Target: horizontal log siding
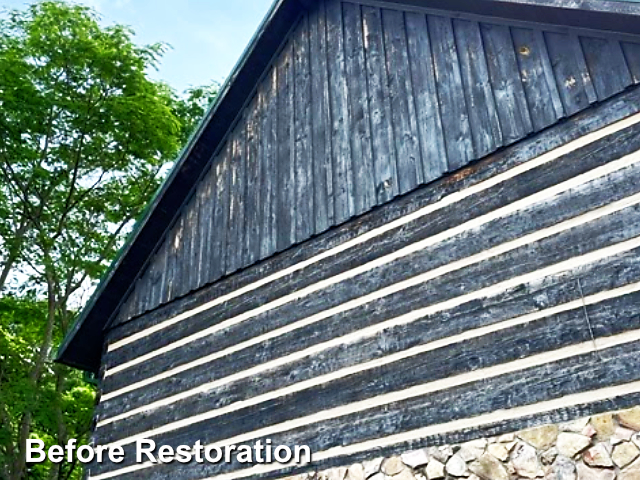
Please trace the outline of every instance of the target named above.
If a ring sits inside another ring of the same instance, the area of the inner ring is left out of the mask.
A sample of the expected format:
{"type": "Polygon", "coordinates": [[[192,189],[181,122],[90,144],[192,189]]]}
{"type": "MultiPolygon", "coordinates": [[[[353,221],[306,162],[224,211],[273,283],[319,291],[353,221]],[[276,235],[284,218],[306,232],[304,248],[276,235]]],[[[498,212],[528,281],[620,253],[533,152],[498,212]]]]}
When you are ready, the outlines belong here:
{"type": "Polygon", "coordinates": [[[639,91],[632,91],[550,130],[386,206],[193,295],[110,331],[94,441],[98,444],[121,444],[127,453],[125,463],[93,465],[89,477],[139,479],[278,478],[296,470],[268,464],[250,472],[245,465],[134,465],[134,440],[151,437],[160,444],[247,443],[269,438],[276,444],[309,444],[314,452],[314,468],[345,464],[373,455],[428,444],[454,443],[481,433],[490,435],[539,423],[562,420],[637,403],[640,399],[640,314],[640,138],[639,91]]]}
{"type": "Polygon", "coordinates": [[[159,247],[114,323],[121,323],[262,260],[438,178],[609,97],[640,81],[640,45],[521,27],[512,27],[329,0],[316,5],[294,28],[229,135],[176,222],[159,247]]]}

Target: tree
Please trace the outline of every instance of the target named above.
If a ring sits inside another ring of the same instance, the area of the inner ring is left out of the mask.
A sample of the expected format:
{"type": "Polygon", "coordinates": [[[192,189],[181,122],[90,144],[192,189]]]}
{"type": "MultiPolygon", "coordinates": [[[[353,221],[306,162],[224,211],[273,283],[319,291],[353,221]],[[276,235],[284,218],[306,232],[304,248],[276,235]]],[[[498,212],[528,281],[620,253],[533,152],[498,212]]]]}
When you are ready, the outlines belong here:
{"type": "MultiPolygon", "coordinates": [[[[32,297],[44,300],[35,347],[27,354],[26,373],[20,388],[42,395],[54,384],[53,398],[64,399],[78,382],[65,367],[48,364],[51,349],[69,327],[76,313],[69,307],[78,291],[97,280],[114,257],[127,233],[160,183],[162,176],[204,111],[204,105],[215,96],[216,86],[191,89],[185,99],[177,97],[167,85],[149,80],[147,70],[155,67],[165,48],[163,44],[136,46],[130,29],[118,25],[102,29],[90,8],[53,1],[38,2],[23,11],[11,11],[0,23],[0,213],[5,220],[0,228],[0,292],[11,274],[26,280],[21,283],[32,291],[32,297]]],[[[0,442],[0,458],[4,459],[7,479],[16,480],[26,476],[25,445],[38,421],[37,402],[25,402],[20,416],[3,415],[4,429],[14,433],[11,442],[0,442]]],[[[49,428],[52,442],[64,444],[69,437],[69,419],[65,415],[62,401],[54,401],[49,428]]],[[[69,478],[70,473],[51,465],[49,478],[69,478]]]]}

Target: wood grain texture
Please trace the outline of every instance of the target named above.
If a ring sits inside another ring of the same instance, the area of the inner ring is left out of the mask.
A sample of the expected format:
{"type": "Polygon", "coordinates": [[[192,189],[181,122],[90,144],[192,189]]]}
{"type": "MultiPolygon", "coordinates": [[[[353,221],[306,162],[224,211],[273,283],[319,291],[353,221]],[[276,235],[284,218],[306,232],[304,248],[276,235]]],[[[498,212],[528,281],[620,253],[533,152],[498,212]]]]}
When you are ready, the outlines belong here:
{"type": "Polygon", "coordinates": [[[301,19],[298,29],[294,33],[294,82],[295,86],[294,113],[295,123],[293,129],[295,141],[295,157],[294,161],[295,169],[295,179],[293,188],[295,188],[295,215],[294,242],[305,241],[315,232],[314,215],[314,182],[311,123],[311,80],[309,50],[309,32],[308,17],[301,19]]]}
{"type": "Polygon", "coordinates": [[[519,28],[511,28],[511,31],[525,94],[534,129],[540,130],[554,123],[564,116],[564,110],[549,57],[543,33],[538,30],[519,28]]]}
{"type": "MultiPolygon", "coordinates": [[[[224,144],[211,160],[211,174],[204,175],[194,191],[195,205],[181,210],[188,219],[183,224],[184,241],[163,260],[152,257],[136,283],[140,291],[130,308],[123,308],[117,316],[124,321],[156,308],[231,273],[259,262],[393,199],[514,142],[623,91],[640,79],[640,46],[611,39],[585,37],[583,32],[558,33],[533,24],[529,27],[461,19],[454,14],[435,15],[334,0],[317,2],[292,28],[266,72],[256,72],[256,90],[237,119],[224,144]],[[218,178],[217,163],[229,162],[224,180],[218,178]],[[223,203],[209,211],[219,194],[223,203]],[[220,181],[225,193],[216,192],[220,181]]],[[[165,238],[176,238],[170,229],[165,238]]]]}
{"type": "Polygon", "coordinates": [[[631,75],[627,66],[623,51],[619,41],[585,37],[581,41],[581,42],[590,77],[593,81],[594,87],[599,100],[608,98],[620,92],[633,83],[631,75]]]}
{"type": "Polygon", "coordinates": [[[577,35],[568,35],[551,32],[545,32],[545,37],[556,79],[565,111],[569,116],[587,107],[598,99],[586,63],[580,40],[577,35]]]}
{"type": "Polygon", "coordinates": [[[475,155],[481,157],[496,149],[502,145],[502,132],[494,98],[481,31],[478,23],[464,20],[454,20],[454,29],[459,57],[466,101],[468,109],[475,155]]]}
{"type": "MultiPolygon", "coordinates": [[[[344,240],[390,220],[401,212],[410,212],[430,199],[444,195],[443,191],[449,191],[459,183],[446,181],[433,191],[427,189],[420,190],[405,200],[395,202],[386,207],[381,214],[374,217],[373,223],[367,225],[359,224],[355,227],[337,229],[334,234],[328,236],[326,241],[307,244],[302,248],[294,248],[285,255],[272,258],[269,262],[247,271],[244,275],[233,277],[193,296],[166,306],[136,322],[122,325],[129,317],[121,314],[115,324],[121,326],[112,331],[111,337],[115,340],[147,328],[160,320],[171,312],[179,313],[192,304],[205,301],[227,292],[236,285],[242,285],[278,268],[283,268],[299,259],[305,259],[344,240]]],[[[530,158],[572,138],[579,132],[585,132],[632,112],[637,101],[637,91],[629,94],[609,103],[605,107],[596,109],[597,114],[584,114],[556,128],[553,134],[540,136],[522,143],[517,149],[506,151],[489,159],[493,169],[483,171],[486,176],[504,161],[515,162],[530,158]],[[505,159],[498,162],[498,158],[505,159]]],[[[167,267],[163,275],[163,292],[166,297],[172,279],[173,266],[171,255],[171,248],[168,243],[167,267]]],[[[479,178],[477,174],[466,181],[479,178]]]]}
{"type": "Polygon", "coordinates": [[[473,147],[468,112],[465,97],[459,94],[463,89],[461,71],[451,19],[446,17],[428,16],[428,24],[434,60],[440,105],[441,116],[445,135],[445,141],[447,148],[448,170],[453,171],[468,163],[473,157],[473,147]]]}
{"type": "Polygon", "coordinates": [[[424,181],[422,166],[422,155],[418,138],[417,120],[411,73],[404,13],[396,10],[383,9],[382,16],[391,108],[392,114],[391,118],[396,146],[399,186],[400,193],[405,193],[413,189],[424,181]]]}
{"type": "Polygon", "coordinates": [[[369,106],[367,95],[368,90],[364,52],[363,29],[359,28],[362,23],[362,19],[360,6],[346,3],[343,6],[344,25],[353,25],[358,28],[345,28],[345,35],[344,44],[346,55],[346,74],[348,79],[349,101],[349,115],[353,119],[349,136],[351,140],[354,194],[354,214],[360,214],[368,210],[371,206],[376,204],[374,181],[373,152],[369,106]]]}
{"type": "MultiPolygon", "coordinates": [[[[411,243],[445,232],[449,229],[534,194],[559,182],[571,179],[611,160],[640,148],[640,139],[636,138],[638,129],[631,129],[622,136],[602,141],[552,164],[548,164],[530,171],[505,185],[499,185],[487,191],[416,221],[411,233],[402,230],[382,241],[375,242],[332,260],[332,267],[326,274],[319,264],[311,273],[316,281],[333,272],[352,268],[357,262],[391,253],[411,243]]],[[[379,289],[457,259],[491,246],[498,236],[492,233],[488,238],[489,245],[479,240],[457,253],[448,247],[440,248],[436,245],[403,259],[392,270],[376,269],[366,272],[343,283],[329,287],[254,318],[250,327],[240,324],[232,330],[239,333],[233,335],[224,332],[199,340],[189,352],[172,352],[142,367],[136,369],[136,378],[143,378],[154,372],[160,372],[169,365],[179,364],[211,351],[212,347],[216,350],[263,333],[265,326],[275,328],[379,289]]],[[[194,333],[203,328],[245,312],[253,306],[263,305],[283,294],[279,286],[272,292],[265,288],[264,296],[251,295],[250,303],[236,302],[223,310],[214,310],[150,336],[150,341],[143,345],[132,344],[119,349],[105,359],[107,365],[113,366],[111,359],[121,363],[194,333]]],[[[538,220],[546,227],[558,217],[563,219],[563,209],[556,209],[556,215],[538,220]]],[[[509,227],[509,221],[488,228],[488,232],[509,227]]],[[[292,279],[284,288],[293,291],[298,287],[292,279]]],[[[522,225],[518,228],[535,228],[540,224],[534,223],[533,226],[522,225]]],[[[578,207],[570,202],[568,211],[578,207]]],[[[108,392],[111,388],[108,383],[104,385],[108,392]]],[[[555,211],[552,205],[548,212],[555,211]]],[[[127,381],[126,375],[120,382],[127,381]]],[[[628,192],[625,187],[620,192],[628,192]]]]}
{"type": "Polygon", "coordinates": [[[371,131],[373,142],[374,183],[378,204],[384,203],[399,194],[399,183],[397,165],[397,156],[393,135],[388,75],[386,65],[381,13],[380,9],[362,6],[362,24],[367,73],[368,101],[371,114],[371,131]]]}
{"type": "Polygon", "coordinates": [[[309,15],[309,47],[311,67],[311,107],[313,146],[313,185],[315,213],[314,217],[315,233],[323,232],[334,223],[333,184],[331,121],[329,93],[328,73],[326,69],[327,55],[326,15],[324,2],[320,2],[317,8],[312,10],[309,15]]]}
{"type": "Polygon", "coordinates": [[[432,51],[425,16],[420,14],[408,12],[405,16],[412,82],[416,107],[416,117],[419,133],[422,155],[423,182],[427,183],[440,177],[447,169],[447,156],[437,90],[432,51]]]}
{"type": "Polygon", "coordinates": [[[331,116],[333,179],[333,190],[335,222],[339,224],[351,217],[354,211],[354,185],[352,159],[352,153],[350,137],[352,119],[349,114],[348,80],[346,74],[344,38],[344,29],[342,13],[342,3],[338,0],[327,0],[326,7],[327,62],[331,116]]]}
{"type": "Polygon", "coordinates": [[[504,143],[508,144],[520,139],[532,131],[533,127],[523,87],[509,26],[497,25],[489,25],[483,23],[481,27],[491,81],[496,102],[504,143]]]}

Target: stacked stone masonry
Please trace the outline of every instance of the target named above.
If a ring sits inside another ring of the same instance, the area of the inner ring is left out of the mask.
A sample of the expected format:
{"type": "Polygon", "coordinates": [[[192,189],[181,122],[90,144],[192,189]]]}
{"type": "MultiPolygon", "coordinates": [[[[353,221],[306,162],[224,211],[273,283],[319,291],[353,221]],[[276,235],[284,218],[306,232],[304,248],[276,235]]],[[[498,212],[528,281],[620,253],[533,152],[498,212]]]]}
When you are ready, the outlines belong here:
{"type": "Polygon", "coordinates": [[[287,478],[283,480],[518,480],[536,479],[553,480],[640,480],[640,406],[614,413],[606,413],[558,425],[546,425],[497,437],[477,439],[463,444],[432,447],[407,452],[387,458],[377,458],[347,467],[334,468],[320,472],[312,472],[287,478]]]}

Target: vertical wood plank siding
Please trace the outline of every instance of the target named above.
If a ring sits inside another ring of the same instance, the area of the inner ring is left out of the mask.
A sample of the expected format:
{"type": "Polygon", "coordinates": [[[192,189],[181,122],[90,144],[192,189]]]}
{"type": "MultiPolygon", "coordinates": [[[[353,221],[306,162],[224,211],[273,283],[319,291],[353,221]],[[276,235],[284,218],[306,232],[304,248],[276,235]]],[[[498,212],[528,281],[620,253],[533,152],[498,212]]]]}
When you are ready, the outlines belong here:
{"type": "Polygon", "coordinates": [[[389,450],[463,441],[481,433],[490,435],[635,404],[640,400],[640,315],[640,89],[636,89],[462,170],[274,257],[109,332],[101,399],[97,412],[96,443],[122,445],[127,455],[124,463],[93,465],[89,479],[186,480],[283,477],[294,470],[275,464],[252,470],[243,464],[135,465],[134,440],[150,438],[163,445],[251,443],[269,438],[276,444],[310,444],[317,468],[348,463],[389,450]]]}
{"type": "Polygon", "coordinates": [[[455,170],[611,96],[640,81],[640,45],[529,28],[484,23],[328,0],[319,3],[295,26],[237,122],[189,201],[151,260],[135,289],[114,323],[119,324],[274,254],[455,170]]]}

